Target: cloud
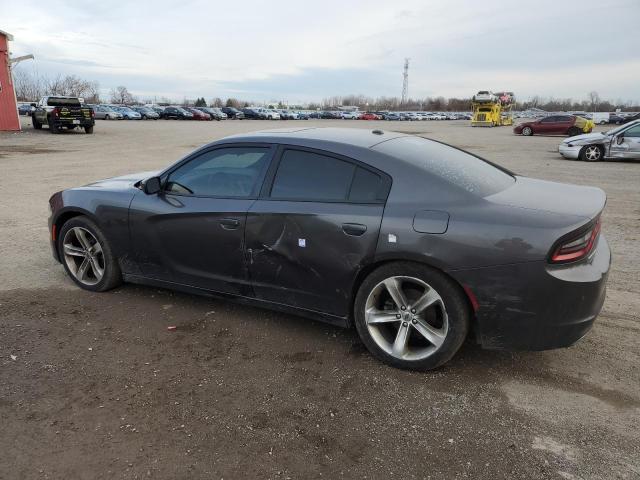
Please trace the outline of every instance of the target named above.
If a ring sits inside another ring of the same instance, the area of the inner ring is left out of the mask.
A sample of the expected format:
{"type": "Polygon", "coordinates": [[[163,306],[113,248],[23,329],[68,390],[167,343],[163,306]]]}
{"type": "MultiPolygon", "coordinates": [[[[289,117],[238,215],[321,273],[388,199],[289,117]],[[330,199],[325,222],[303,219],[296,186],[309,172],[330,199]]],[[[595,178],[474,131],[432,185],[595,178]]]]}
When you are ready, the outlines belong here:
{"type": "Polygon", "coordinates": [[[604,97],[640,100],[640,90],[635,80],[640,74],[635,47],[640,44],[640,31],[637,27],[640,5],[636,0],[583,0],[579,5],[551,0],[537,0],[534,6],[501,1],[443,0],[426,2],[419,0],[292,1],[266,2],[256,0],[234,1],[141,1],[79,2],[22,0],[18,2],[0,0],[0,14],[4,28],[16,36],[11,48],[15,54],[34,53],[38,71],[76,74],[100,82],[105,89],[124,84],[137,94],[181,97],[243,95],[256,100],[280,99],[297,102],[350,93],[395,96],[401,92],[403,57],[410,57],[410,95],[417,97],[430,95],[469,96],[479,89],[509,89],[522,98],[536,94],[580,98],[595,88],[604,97]]]}

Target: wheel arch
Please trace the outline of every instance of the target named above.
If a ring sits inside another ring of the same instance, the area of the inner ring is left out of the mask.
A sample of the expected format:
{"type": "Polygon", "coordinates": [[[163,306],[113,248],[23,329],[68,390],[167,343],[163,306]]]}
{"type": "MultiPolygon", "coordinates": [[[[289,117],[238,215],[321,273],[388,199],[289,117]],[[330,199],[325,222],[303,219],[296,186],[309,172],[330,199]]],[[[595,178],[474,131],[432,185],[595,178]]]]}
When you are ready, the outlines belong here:
{"type": "Polygon", "coordinates": [[[353,326],[355,300],[359,289],[366,277],[379,268],[391,263],[406,262],[428,267],[438,271],[451,280],[467,303],[472,319],[475,318],[475,312],[477,309],[477,301],[474,295],[469,288],[464,286],[453,276],[446,271],[441,263],[433,259],[409,254],[401,255],[403,254],[376,258],[371,262],[362,267],[358,272],[352,286],[349,302],[349,316],[347,320],[348,326],[353,326]]]}

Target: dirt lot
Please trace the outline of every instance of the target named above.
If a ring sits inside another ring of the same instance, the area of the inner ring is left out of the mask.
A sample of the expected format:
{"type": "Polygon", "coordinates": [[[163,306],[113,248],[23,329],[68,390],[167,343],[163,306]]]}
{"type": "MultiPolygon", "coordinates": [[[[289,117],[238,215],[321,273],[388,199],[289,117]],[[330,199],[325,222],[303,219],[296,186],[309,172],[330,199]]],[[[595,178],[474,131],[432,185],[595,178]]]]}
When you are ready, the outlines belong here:
{"type": "Polygon", "coordinates": [[[364,350],[354,333],[287,315],[150,288],[127,286],[105,294],[92,294],[76,289],[51,257],[47,241],[47,198],[55,191],[105,177],[163,167],[202,144],[228,134],[278,126],[293,122],[101,122],[96,125],[95,134],[69,133],[53,136],[47,130],[0,134],[0,162],[2,166],[0,264],[0,479],[151,478],[157,479],[458,478],[640,478],[640,163],[586,163],[561,160],[555,151],[559,137],[514,137],[507,128],[471,129],[466,122],[409,122],[309,121],[303,125],[337,125],[358,128],[382,128],[419,133],[463,147],[527,176],[601,186],[609,196],[603,227],[615,254],[606,304],[594,330],[573,348],[539,353],[484,352],[469,341],[451,363],[434,373],[411,373],[391,369],[373,360],[364,350]]]}

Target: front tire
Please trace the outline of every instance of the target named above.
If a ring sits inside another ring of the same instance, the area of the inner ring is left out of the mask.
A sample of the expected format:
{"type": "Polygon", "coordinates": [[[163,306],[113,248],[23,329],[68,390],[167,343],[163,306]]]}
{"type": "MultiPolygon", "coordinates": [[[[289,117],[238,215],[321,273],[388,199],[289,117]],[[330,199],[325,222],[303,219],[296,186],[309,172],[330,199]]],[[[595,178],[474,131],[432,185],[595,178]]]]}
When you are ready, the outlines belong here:
{"type": "Polygon", "coordinates": [[[466,337],[469,329],[470,309],[467,300],[458,285],[440,271],[419,264],[407,262],[394,262],[378,268],[364,280],[358,291],[354,305],[354,322],[360,338],[374,357],[396,368],[415,370],[428,370],[437,368],[452,358],[459,349],[466,337]]]}
{"type": "Polygon", "coordinates": [[[594,162],[602,160],[604,156],[604,150],[602,146],[598,145],[587,145],[581,149],[579,154],[579,158],[584,161],[594,162]]]}
{"type": "Polygon", "coordinates": [[[36,116],[32,116],[32,124],[34,128],[34,129],[38,129],[38,130],[42,129],[42,124],[34,117],[36,116]]]}
{"type": "Polygon", "coordinates": [[[93,134],[94,127],[92,126],[86,126],[88,127],[84,127],[85,133],[88,134],[93,134]]]}
{"type": "Polygon", "coordinates": [[[532,128],[527,126],[523,128],[521,133],[522,133],[523,136],[529,136],[533,135],[533,131],[532,128]]]}
{"type": "Polygon", "coordinates": [[[110,246],[99,227],[91,220],[83,215],[71,219],[64,224],[60,230],[57,242],[58,252],[67,273],[78,286],[86,290],[101,292],[111,289],[122,283],[122,275],[117,261],[111,250],[110,246]]]}

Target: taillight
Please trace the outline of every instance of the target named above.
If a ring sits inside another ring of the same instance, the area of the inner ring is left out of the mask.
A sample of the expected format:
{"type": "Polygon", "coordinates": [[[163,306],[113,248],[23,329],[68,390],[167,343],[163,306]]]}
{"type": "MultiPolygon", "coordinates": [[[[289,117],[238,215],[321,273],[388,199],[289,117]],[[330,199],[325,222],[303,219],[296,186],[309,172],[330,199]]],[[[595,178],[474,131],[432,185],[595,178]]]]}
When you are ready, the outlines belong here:
{"type": "Polygon", "coordinates": [[[55,107],[52,112],[55,117],[58,117],[60,113],[60,109],[57,107],[55,107]]]}
{"type": "Polygon", "coordinates": [[[554,249],[550,259],[550,263],[563,263],[574,262],[582,259],[589,255],[593,249],[595,245],[599,235],[601,227],[601,221],[599,217],[596,222],[587,229],[582,231],[575,236],[564,239],[554,249]]]}

